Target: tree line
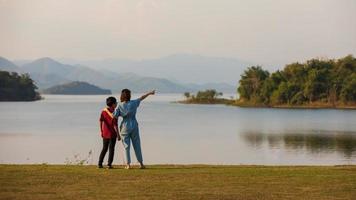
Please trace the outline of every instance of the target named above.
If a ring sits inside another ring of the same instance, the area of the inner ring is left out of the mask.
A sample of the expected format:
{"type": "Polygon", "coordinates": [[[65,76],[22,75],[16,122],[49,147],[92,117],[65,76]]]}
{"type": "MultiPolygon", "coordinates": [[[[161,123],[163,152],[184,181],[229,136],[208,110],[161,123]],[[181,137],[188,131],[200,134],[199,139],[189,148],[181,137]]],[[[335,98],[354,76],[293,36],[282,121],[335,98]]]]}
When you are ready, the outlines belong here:
{"type": "Polygon", "coordinates": [[[217,99],[218,97],[223,95],[223,93],[222,92],[218,92],[214,89],[208,89],[204,91],[199,91],[195,94],[197,95],[191,94],[189,92],[185,92],[184,95],[187,99],[195,99],[206,100],[210,100],[217,99]]]}
{"type": "Polygon", "coordinates": [[[41,99],[40,93],[36,92],[37,88],[33,81],[30,77],[29,74],[19,74],[15,72],[0,71],[0,101],[32,101],[41,99]]]}
{"type": "Polygon", "coordinates": [[[319,103],[333,105],[354,105],[356,102],[356,58],[350,55],[336,60],[328,59],[313,59],[309,60],[304,63],[294,63],[286,65],[283,70],[277,70],[276,72],[270,73],[259,66],[253,66],[248,68],[241,76],[237,90],[240,96],[239,101],[259,105],[303,105],[319,103]]]}

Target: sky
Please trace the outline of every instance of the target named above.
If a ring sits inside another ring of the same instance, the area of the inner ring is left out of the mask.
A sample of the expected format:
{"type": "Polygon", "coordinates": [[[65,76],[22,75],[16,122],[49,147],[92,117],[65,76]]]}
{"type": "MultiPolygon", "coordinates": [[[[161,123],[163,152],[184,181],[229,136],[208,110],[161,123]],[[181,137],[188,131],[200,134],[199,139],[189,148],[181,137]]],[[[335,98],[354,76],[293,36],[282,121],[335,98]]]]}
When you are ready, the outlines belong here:
{"type": "Polygon", "coordinates": [[[356,55],[356,0],[0,0],[0,56],[12,59],[33,59],[46,56],[57,58],[90,59],[120,58],[125,59],[145,59],[156,58],[174,54],[197,54],[207,56],[235,58],[264,65],[281,64],[304,60],[316,57],[327,58],[336,58],[351,54],[356,55]]]}

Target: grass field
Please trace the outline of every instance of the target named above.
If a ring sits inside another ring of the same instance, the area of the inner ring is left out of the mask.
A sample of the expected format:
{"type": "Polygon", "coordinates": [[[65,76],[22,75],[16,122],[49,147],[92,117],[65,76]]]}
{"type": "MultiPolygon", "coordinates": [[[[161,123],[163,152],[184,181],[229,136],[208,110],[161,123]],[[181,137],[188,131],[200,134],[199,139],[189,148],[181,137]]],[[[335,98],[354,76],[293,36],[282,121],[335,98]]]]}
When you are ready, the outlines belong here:
{"type": "Polygon", "coordinates": [[[180,165],[162,165],[148,166],[148,169],[142,170],[137,169],[125,170],[121,168],[115,169],[98,169],[94,166],[38,165],[0,165],[0,199],[31,199],[36,200],[49,199],[84,199],[88,200],[93,199],[196,199],[242,199],[246,200],[253,199],[318,199],[322,200],[335,199],[356,199],[356,166],[305,167],[241,166],[180,165]]]}

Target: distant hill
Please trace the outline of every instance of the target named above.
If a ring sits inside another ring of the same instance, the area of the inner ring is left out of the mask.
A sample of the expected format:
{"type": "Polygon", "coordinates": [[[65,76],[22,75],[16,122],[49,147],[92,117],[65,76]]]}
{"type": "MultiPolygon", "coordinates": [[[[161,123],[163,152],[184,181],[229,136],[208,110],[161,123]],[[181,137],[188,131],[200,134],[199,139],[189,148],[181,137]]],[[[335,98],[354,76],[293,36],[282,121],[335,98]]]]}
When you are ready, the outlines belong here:
{"type": "Polygon", "coordinates": [[[60,63],[50,58],[46,57],[47,58],[41,58],[34,61],[26,64],[22,66],[22,70],[30,74],[36,82],[39,88],[44,89],[42,88],[47,88],[52,86],[67,83],[73,81],[80,80],[78,79],[71,79],[70,75],[72,71],[77,70],[73,66],[60,63]]]}
{"type": "Polygon", "coordinates": [[[42,58],[41,58],[34,61],[26,64],[22,66],[23,70],[31,74],[32,73],[52,74],[55,74],[59,76],[66,76],[71,73],[71,72],[74,68],[73,66],[64,64],[58,62],[53,59],[46,57],[42,58]]]}
{"type": "Polygon", "coordinates": [[[13,72],[17,72],[19,73],[23,71],[16,65],[12,62],[6,59],[7,58],[0,57],[0,70],[5,71],[13,72]]]}
{"type": "Polygon", "coordinates": [[[106,94],[111,94],[111,91],[106,89],[102,89],[94,85],[84,82],[75,81],[73,82],[72,82],[60,85],[57,85],[44,90],[43,91],[44,94],[61,94],[80,95],[87,95],[106,94]]]}

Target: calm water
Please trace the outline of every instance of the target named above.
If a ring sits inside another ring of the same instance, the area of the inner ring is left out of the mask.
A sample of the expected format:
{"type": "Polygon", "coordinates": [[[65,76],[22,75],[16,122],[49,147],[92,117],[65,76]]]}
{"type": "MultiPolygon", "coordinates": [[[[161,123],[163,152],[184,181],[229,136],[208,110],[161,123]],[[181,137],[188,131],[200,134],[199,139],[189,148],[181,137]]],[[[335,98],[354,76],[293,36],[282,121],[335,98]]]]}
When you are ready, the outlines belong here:
{"type": "MultiPolygon", "coordinates": [[[[159,94],[141,104],[138,116],[141,132],[144,159],[147,164],[186,164],[193,163],[216,164],[223,164],[314,165],[356,164],[356,111],[346,110],[302,110],[238,108],[219,105],[182,105],[169,102],[183,98],[181,95],[163,95],[159,94]]],[[[0,163],[64,163],[78,159],[87,159],[89,164],[96,164],[101,145],[98,123],[99,114],[104,105],[105,96],[73,96],[47,95],[43,101],[33,102],[0,102],[0,163]],[[90,156],[89,151],[93,152],[90,156]]],[[[118,143],[116,150],[115,164],[123,164],[123,153],[122,144],[118,143]]]]}

